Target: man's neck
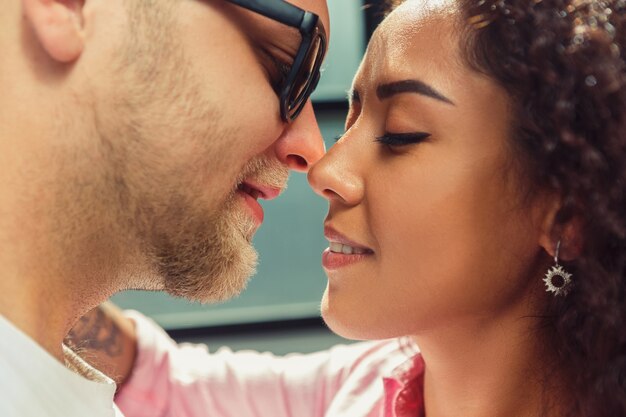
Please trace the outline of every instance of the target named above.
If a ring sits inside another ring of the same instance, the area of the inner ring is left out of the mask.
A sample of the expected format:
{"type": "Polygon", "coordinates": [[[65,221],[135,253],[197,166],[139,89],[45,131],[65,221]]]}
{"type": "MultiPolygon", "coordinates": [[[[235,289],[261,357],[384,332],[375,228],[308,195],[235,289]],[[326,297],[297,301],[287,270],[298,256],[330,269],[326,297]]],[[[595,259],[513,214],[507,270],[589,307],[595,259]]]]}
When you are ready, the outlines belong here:
{"type": "Polygon", "coordinates": [[[510,320],[485,320],[435,332],[415,338],[422,352],[426,365],[424,392],[426,409],[426,414],[430,417],[453,416],[476,417],[520,417],[541,415],[549,405],[552,413],[559,404],[548,404],[546,400],[554,394],[556,382],[546,380],[545,365],[550,359],[537,340],[539,324],[535,318],[522,318],[511,316],[510,320]]]}
{"type": "Polygon", "coordinates": [[[36,109],[24,114],[14,114],[10,111],[0,112],[0,313],[60,361],[63,362],[62,341],[77,319],[119,289],[115,284],[116,277],[132,275],[119,270],[122,256],[135,262],[129,245],[119,237],[125,235],[112,217],[110,207],[104,205],[103,166],[98,165],[98,146],[87,140],[93,133],[88,125],[76,122],[86,118],[79,113],[82,107],[76,107],[75,97],[58,94],[54,88],[40,88],[36,94],[22,86],[34,83],[27,77],[33,71],[12,69],[10,83],[5,83],[0,102],[8,109],[11,103],[19,103],[22,108],[36,109]],[[72,117],[70,123],[59,117],[59,108],[72,117]]]}
{"type": "MultiPolygon", "coordinates": [[[[106,277],[114,274],[100,262],[96,263],[90,260],[88,254],[76,250],[46,249],[45,239],[35,239],[26,226],[18,238],[6,232],[10,229],[0,227],[0,266],[0,313],[58,360],[64,364],[63,340],[71,328],[81,316],[110,296],[114,290],[111,280],[106,277]],[[72,257],[82,262],[71,261],[72,257]]],[[[7,219],[0,218],[0,226],[7,226],[1,222],[7,219]]],[[[23,224],[13,220],[12,224],[23,224]]]]}
{"type": "Polygon", "coordinates": [[[0,281],[0,314],[1,314],[58,360],[64,364],[62,342],[64,337],[71,327],[71,318],[77,314],[66,307],[67,300],[59,300],[59,293],[53,288],[47,287],[47,283],[42,282],[37,286],[25,279],[20,282],[15,282],[5,277],[0,281]]]}

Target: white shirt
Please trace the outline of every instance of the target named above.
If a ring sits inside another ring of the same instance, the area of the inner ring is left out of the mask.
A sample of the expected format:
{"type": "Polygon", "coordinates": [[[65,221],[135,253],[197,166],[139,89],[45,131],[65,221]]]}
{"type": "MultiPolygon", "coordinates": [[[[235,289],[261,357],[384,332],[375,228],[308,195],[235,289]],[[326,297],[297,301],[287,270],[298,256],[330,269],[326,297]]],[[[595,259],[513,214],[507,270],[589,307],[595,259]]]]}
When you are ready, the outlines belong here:
{"type": "MultiPolygon", "coordinates": [[[[83,363],[80,365],[89,367],[91,373],[97,377],[98,381],[92,381],[68,369],[40,346],[0,314],[0,410],[0,416],[5,417],[124,417],[113,403],[116,386],[114,382],[103,374],[83,363]]],[[[71,361],[81,361],[78,357],[74,356],[71,361]]]]}

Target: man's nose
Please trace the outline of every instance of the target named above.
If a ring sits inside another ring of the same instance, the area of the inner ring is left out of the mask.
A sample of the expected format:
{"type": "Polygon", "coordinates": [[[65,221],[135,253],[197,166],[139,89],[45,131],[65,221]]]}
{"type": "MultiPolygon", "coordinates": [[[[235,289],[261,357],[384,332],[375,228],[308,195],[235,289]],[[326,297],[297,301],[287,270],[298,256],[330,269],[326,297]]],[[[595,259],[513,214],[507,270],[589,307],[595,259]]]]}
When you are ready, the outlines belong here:
{"type": "Polygon", "coordinates": [[[325,152],[325,147],[322,135],[314,113],[311,101],[309,100],[301,112],[297,119],[287,126],[285,130],[275,145],[275,149],[278,159],[290,169],[301,172],[307,172],[309,168],[323,156],[325,152]]]}

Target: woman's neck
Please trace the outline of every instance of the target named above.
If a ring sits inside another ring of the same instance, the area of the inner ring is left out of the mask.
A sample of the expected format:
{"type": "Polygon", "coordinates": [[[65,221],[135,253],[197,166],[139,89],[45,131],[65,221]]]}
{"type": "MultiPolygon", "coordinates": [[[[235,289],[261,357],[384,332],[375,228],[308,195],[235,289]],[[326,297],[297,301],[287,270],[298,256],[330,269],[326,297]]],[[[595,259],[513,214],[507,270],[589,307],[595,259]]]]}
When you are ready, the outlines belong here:
{"type": "Polygon", "coordinates": [[[427,417],[459,416],[470,417],[515,417],[560,415],[552,403],[561,384],[556,382],[560,377],[546,371],[552,363],[552,355],[546,351],[540,318],[517,315],[496,319],[490,318],[469,320],[422,334],[414,338],[420,348],[426,364],[424,391],[427,417]]]}

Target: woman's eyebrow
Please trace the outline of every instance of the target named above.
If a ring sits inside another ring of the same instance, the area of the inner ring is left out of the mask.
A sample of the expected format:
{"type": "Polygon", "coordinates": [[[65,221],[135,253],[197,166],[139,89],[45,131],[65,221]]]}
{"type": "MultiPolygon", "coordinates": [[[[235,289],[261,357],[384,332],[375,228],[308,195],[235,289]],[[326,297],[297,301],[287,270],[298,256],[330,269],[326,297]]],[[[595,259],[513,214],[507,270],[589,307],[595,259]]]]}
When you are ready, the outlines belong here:
{"type": "Polygon", "coordinates": [[[387,99],[397,94],[406,93],[415,93],[430,97],[451,105],[456,105],[451,100],[424,82],[419,80],[403,80],[379,85],[377,89],[377,95],[380,100],[387,99]]]}

